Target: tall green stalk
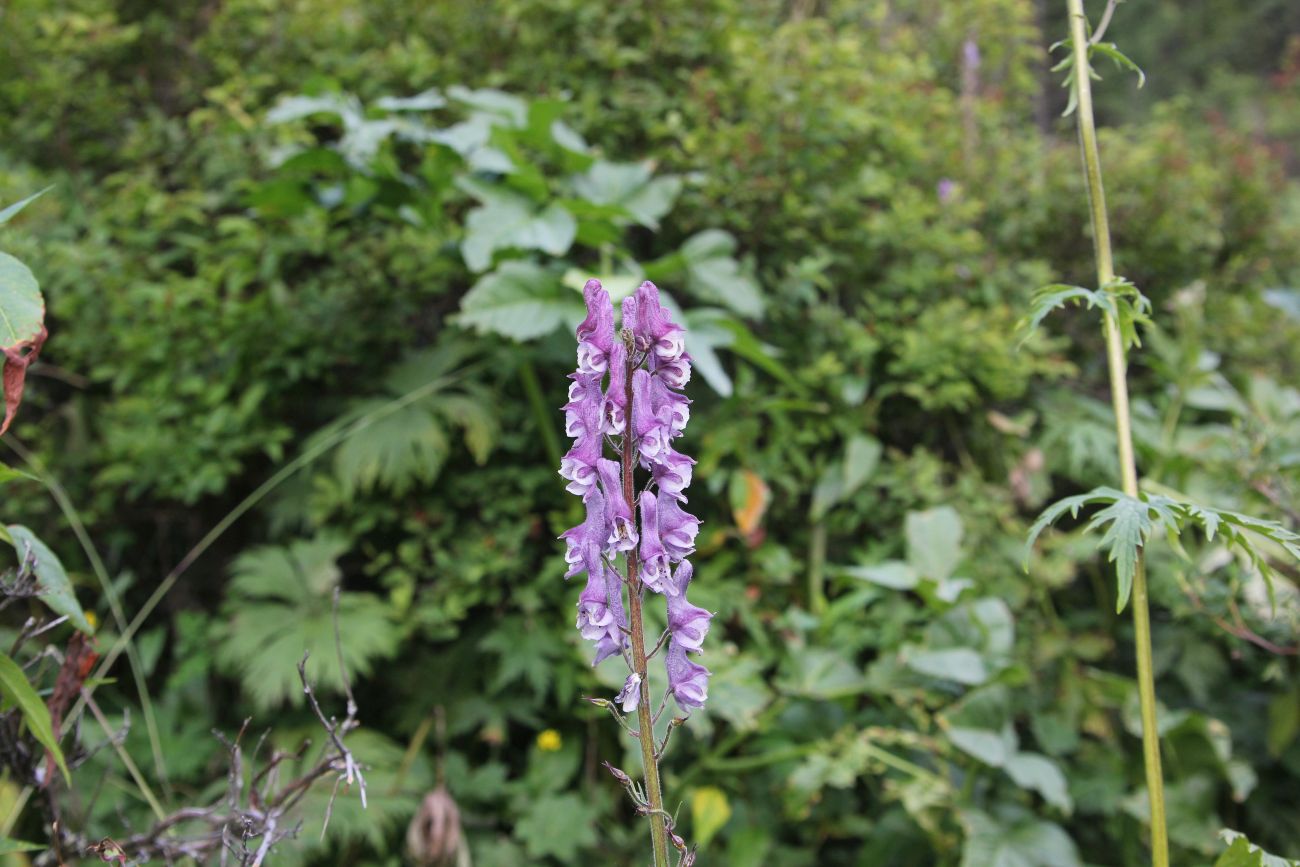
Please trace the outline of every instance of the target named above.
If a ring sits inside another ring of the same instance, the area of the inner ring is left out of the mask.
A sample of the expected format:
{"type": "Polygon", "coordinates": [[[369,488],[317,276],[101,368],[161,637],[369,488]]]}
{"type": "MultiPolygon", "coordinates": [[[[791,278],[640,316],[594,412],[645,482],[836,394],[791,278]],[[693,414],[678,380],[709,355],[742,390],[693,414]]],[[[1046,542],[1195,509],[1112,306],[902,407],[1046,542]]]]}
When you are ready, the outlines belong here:
{"type": "MultiPolygon", "coordinates": [[[[1143,555],[1139,549],[1131,596],[1135,634],[1145,773],[1150,805],[1151,848],[1153,867],[1169,867],[1169,858],[1159,736],[1157,726],[1148,594],[1143,555]]],[[[1079,135],[1090,205],[1098,285],[1104,289],[1115,281],[1109,228],[1093,110],[1089,70],[1089,35],[1082,0],[1067,0],[1074,65],[1073,87],[1075,91],[1079,135]]],[[[1110,312],[1103,311],[1105,336],[1112,402],[1115,415],[1122,489],[1128,496],[1137,497],[1138,489],[1126,374],[1127,360],[1119,324],[1110,312]]]]}

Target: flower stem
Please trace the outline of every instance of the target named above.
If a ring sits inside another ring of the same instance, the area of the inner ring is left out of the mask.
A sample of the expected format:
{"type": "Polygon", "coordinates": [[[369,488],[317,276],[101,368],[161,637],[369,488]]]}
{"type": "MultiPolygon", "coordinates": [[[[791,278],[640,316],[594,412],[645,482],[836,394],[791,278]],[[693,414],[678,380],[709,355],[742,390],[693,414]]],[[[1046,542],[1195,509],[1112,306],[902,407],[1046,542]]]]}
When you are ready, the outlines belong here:
{"type": "MultiPolygon", "coordinates": [[[[1145,773],[1150,805],[1152,861],[1154,867],[1168,867],[1169,860],[1159,736],[1157,726],[1149,606],[1144,560],[1140,550],[1133,582],[1131,603],[1134,622],[1145,773]]],[[[1088,57],[1089,43],[1082,0],[1067,0],[1074,62],[1074,85],[1077,102],[1078,128],[1089,197],[1098,283],[1103,288],[1114,281],[1115,277],[1091,92],[1088,57]]],[[[1122,488],[1127,495],[1137,497],[1138,489],[1126,376],[1127,364],[1125,349],[1118,325],[1111,313],[1103,312],[1112,401],[1115,414],[1122,488]]]]}
{"type": "MultiPolygon", "coordinates": [[[[642,756],[645,780],[645,794],[651,810],[649,815],[655,867],[670,867],[664,807],[655,748],[653,722],[650,709],[650,697],[642,603],[642,586],[638,573],[639,564],[637,552],[634,547],[626,556],[633,669],[639,677],[638,735],[642,756]]],[[[629,349],[626,375],[625,412],[626,426],[623,437],[621,454],[623,493],[626,502],[635,510],[637,506],[634,496],[634,473],[636,466],[632,433],[633,405],[633,354],[629,349]]]]}

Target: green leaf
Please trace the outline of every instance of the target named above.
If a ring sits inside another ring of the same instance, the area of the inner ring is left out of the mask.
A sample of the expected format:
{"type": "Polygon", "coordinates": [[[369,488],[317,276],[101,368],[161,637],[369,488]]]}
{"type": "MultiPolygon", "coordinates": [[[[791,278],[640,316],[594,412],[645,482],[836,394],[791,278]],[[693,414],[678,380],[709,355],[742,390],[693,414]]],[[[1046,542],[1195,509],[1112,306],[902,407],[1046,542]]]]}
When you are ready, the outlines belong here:
{"type": "Polygon", "coordinates": [[[53,188],[53,184],[19,201],[0,210],[0,226],[7,224],[10,220],[30,204],[53,188]]]}
{"type": "Polygon", "coordinates": [[[907,561],[921,576],[940,582],[952,574],[961,558],[962,522],[956,510],[949,506],[941,506],[925,511],[907,513],[905,521],[905,535],[907,543],[907,561]]]}
{"type": "Polygon", "coordinates": [[[461,312],[452,318],[456,323],[482,334],[497,334],[521,341],[533,339],[582,320],[582,301],[566,290],[549,271],[535,264],[519,261],[507,261],[495,271],[480,278],[461,301],[461,312]]]}
{"type": "Polygon", "coordinates": [[[714,786],[706,786],[695,789],[691,796],[691,811],[695,842],[705,847],[726,824],[732,815],[731,806],[724,791],[714,786]]]}
{"type": "Polygon", "coordinates": [[[1215,863],[1215,867],[1300,867],[1300,861],[1274,855],[1263,850],[1249,841],[1243,833],[1226,828],[1219,831],[1219,837],[1230,845],[1215,863]]]}
{"type": "Polygon", "coordinates": [[[499,189],[488,202],[471,210],[466,218],[461,250],[466,265],[474,272],[482,272],[490,268],[494,252],[507,249],[538,250],[553,256],[561,256],[569,250],[576,236],[577,224],[572,214],[557,202],[539,209],[527,198],[499,189]]]}
{"type": "Polygon", "coordinates": [[[757,319],[763,315],[764,301],[760,287],[754,279],[741,271],[740,265],[734,257],[737,243],[734,237],[725,231],[710,229],[694,235],[683,244],[680,254],[686,266],[686,283],[688,291],[703,299],[722,304],[743,316],[757,319]]]}
{"type": "Polygon", "coordinates": [[[863,566],[849,566],[839,567],[835,570],[840,574],[891,589],[900,590],[911,590],[916,588],[919,582],[919,575],[910,565],[901,561],[888,561],[878,564],[863,566]]]}
{"type": "Polygon", "coordinates": [[[1015,754],[1018,744],[1018,740],[1012,727],[1008,722],[999,731],[953,726],[946,731],[950,741],[963,752],[992,767],[1003,767],[1015,754]]]}
{"type": "Polygon", "coordinates": [[[25,852],[42,851],[48,848],[41,844],[34,843],[4,838],[0,838],[0,855],[6,855],[25,852]]]}
{"type": "Polygon", "coordinates": [[[989,675],[985,662],[979,653],[971,648],[958,647],[944,649],[924,650],[909,654],[906,659],[906,664],[915,671],[932,677],[949,680],[968,685],[977,685],[986,681],[989,675]]]}
{"type": "Polygon", "coordinates": [[[572,793],[529,798],[523,813],[515,823],[514,835],[523,843],[531,859],[555,858],[564,863],[574,864],[581,849],[596,844],[598,839],[594,829],[596,810],[583,798],[572,793]]]}
{"type": "Polygon", "coordinates": [[[70,782],[70,775],[56,737],[49,711],[29,682],[21,668],[7,655],[0,653],[0,693],[19,709],[29,729],[40,744],[48,750],[63,774],[65,781],[70,782]]]}
{"type": "Polygon", "coordinates": [[[594,204],[619,208],[637,223],[653,230],[658,230],[660,219],[670,211],[682,189],[682,180],[676,176],[653,177],[652,165],[645,163],[614,163],[598,159],[584,174],[576,176],[573,181],[574,190],[581,197],[594,204]]]}
{"type": "Polygon", "coordinates": [[[45,305],[37,280],[29,268],[17,259],[0,251],[0,349],[15,348],[36,340],[42,332],[45,314],[45,305]]]}
{"type": "Polygon", "coordinates": [[[0,464],[0,485],[19,479],[33,481],[40,481],[37,477],[25,472],[4,464],[0,464]]]}
{"type": "Polygon", "coordinates": [[[1004,770],[1018,786],[1034,790],[1040,794],[1046,802],[1068,814],[1073,808],[1066,779],[1059,766],[1049,758],[1040,754],[1031,752],[1020,752],[1009,758],[1005,763],[1004,770]]]}
{"type": "Polygon", "coordinates": [[[42,592],[38,597],[56,613],[68,617],[71,624],[86,634],[92,634],[93,630],[78,601],[70,580],[57,556],[27,527],[20,525],[8,525],[7,529],[20,561],[29,560],[42,592]]]}
{"type": "Polygon", "coordinates": [[[967,832],[959,867],[1081,867],[1077,848],[1066,832],[1056,824],[1039,820],[1026,812],[1009,808],[995,816],[976,810],[961,810],[958,817],[967,832]]]}
{"type": "Polygon", "coordinates": [[[789,662],[790,671],[780,684],[780,688],[787,692],[812,698],[833,699],[861,693],[865,687],[865,681],[859,669],[840,654],[831,650],[812,648],[794,653],[789,662]]]}

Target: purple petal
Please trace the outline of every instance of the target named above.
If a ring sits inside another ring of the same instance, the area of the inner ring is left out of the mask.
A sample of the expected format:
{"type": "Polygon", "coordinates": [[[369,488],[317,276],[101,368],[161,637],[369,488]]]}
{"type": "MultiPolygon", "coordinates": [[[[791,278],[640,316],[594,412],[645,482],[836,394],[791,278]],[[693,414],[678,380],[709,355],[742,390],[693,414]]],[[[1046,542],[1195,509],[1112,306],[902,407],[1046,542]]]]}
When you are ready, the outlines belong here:
{"type": "Polygon", "coordinates": [[[569,566],[565,574],[566,578],[578,574],[586,569],[588,547],[598,554],[603,549],[607,536],[605,503],[603,495],[594,487],[585,502],[586,508],[586,517],[584,522],[562,533],[560,537],[567,545],[565,559],[569,566]]]}
{"type": "Polygon", "coordinates": [[[695,549],[695,542],[700,522],[696,517],[684,511],[676,498],[670,496],[666,496],[658,499],[658,524],[661,541],[671,560],[679,561],[691,555],[695,549]]]}
{"type": "Polygon", "coordinates": [[[640,496],[641,528],[640,555],[642,568],[641,581],[653,591],[664,594],[671,594],[676,590],[672,584],[668,554],[661,543],[657,513],[657,502],[654,494],[648,491],[640,496]]]}
{"type": "Polygon", "coordinates": [[[707,635],[713,614],[704,609],[689,603],[686,598],[686,591],[692,576],[693,570],[689,561],[682,561],[671,580],[677,594],[667,596],[668,625],[674,642],[691,652],[699,652],[707,635]]]}
{"type": "Polygon", "coordinates": [[[614,339],[614,325],[612,305],[607,291],[603,289],[599,281],[592,278],[586,282],[583,292],[587,308],[587,316],[575,331],[580,344],[590,344],[594,350],[604,357],[609,355],[614,339]]]}
{"type": "Polygon", "coordinates": [[[628,551],[636,548],[638,539],[631,508],[624,497],[621,466],[614,461],[602,458],[597,461],[596,468],[605,495],[607,532],[604,548],[610,551],[628,551]]]}
{"type": "Polygon", "coordinates": [[[633,713],[640,704],[640,691],[641,677],[635,671],[628,675],[622,688],[615,699],[621,706],[624,713],[633,713]]]}
{"type": "Polygon", "coordinates": [[[692,661],[687,657],[685,648],[674,639],[670,641],[665,660],[665,666],[668,676],[669,688],[677,704],[684,709],[703,707],[707,699],[708,680],[710,673],[706,667],[692,661]]]}

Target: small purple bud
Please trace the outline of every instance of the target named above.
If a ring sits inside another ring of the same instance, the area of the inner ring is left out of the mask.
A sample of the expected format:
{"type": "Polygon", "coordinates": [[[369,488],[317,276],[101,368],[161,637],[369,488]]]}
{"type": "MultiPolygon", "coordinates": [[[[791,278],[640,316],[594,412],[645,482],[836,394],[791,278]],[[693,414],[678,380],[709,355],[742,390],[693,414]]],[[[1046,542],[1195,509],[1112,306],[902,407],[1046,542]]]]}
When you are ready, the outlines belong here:
{"type": "Polygon", "coordinates": [[[692,661],[687,657],[685,648],[674,639],[670,643],[665,659],[665,665],[668,676],[669,688],[677,704],[684,709],[703,707],[707,699],[708,680],[710,673],[706,667],[692,661]]]}
{"type": "Polygon", "coordinates": [[[631,786],[633,782],[630,776],[620,769],[615,767],[607,761],[603,761],[602,764],[619,783],[625,786],[631,786]]]}
{"type": "Polygon", "coordinates": [[[585,284],[583,292],[587,307],[587,318],[577,327],[578,349],[578,373],[601,375],[606,371],[614,339],[613,312],[609,296],[598,280],[592,279],[585,284]]]}
{"type": "MultiPolygon", "coordinates": [[[[647,280],[636,290],[636,316],[633,328],[639,348],[652,349],[656,358],[666,360],[679,359],[684,353],[683,328],[672,322],[670,313],[661,305],[657,287],[647,280]]],[[[624,318],[625,327],[629,321],[624,318]]]]}
{"type": "Polygon", "coordinates": [[[635,671],[628,675],[622,688],[615,698],[616,702],[620,704],[624,713],[632,713],[638,708],[640,701],[640,685],[643,679],[635,671]]]}
{"type": "Polygon", "coordinates": [[[941,204],[947,204],[952,198],[955,192],[956,184],[952,179],[946,178],[942,178],[938,183],[936,187],[937,196],[941,204]]]}

